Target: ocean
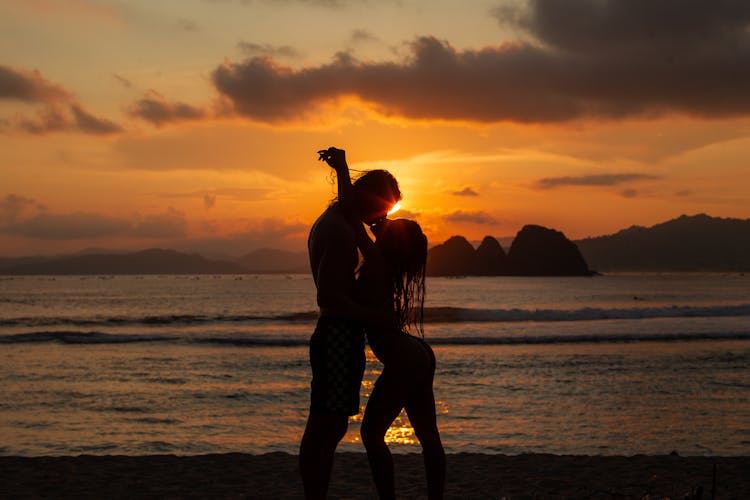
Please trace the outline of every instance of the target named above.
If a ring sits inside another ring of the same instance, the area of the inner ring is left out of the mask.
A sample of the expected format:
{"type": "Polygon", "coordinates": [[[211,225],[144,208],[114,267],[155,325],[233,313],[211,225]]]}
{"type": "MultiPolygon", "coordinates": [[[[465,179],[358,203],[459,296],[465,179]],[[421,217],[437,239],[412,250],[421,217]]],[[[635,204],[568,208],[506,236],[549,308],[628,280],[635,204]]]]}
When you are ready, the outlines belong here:
{"type": "MultiPolygon", "coordinates": [[[[603,455],[666,454],[675,451],[681,455],[750,455],[750,276],[737,273],[623,273],[584,278],[539,278],[501,277],[428,278],[425,338],[433,346],[438,360],[435,388],[440,429],[447,452],[590,454],[603,455]]],[[[310,374],[306,346],[316,320],[314,284],[307,275],[148,276],[53,276],[0,277],[0,454],[28,456],[93,454],[104,455],[296,452],[308,413],[310,374]]],[[[394,452],[420,451],[412,430],[403,413],[389,431],[388,439],[394,452]]],[[[361,410],[382,366],[370,353],[361,393],[361,410]]],[[[358,434],[361,411],[340,446],[340,451],[363,451],[358,434]]]]}

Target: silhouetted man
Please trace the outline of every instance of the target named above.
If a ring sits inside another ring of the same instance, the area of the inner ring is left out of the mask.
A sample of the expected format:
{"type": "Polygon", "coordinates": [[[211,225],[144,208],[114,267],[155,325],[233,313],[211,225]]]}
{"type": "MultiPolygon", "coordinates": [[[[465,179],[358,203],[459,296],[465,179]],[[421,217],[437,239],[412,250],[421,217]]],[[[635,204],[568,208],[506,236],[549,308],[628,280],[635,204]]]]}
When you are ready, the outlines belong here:
{"type": "MultiPolygon", "coordinates": [[[[335,200],[313,224],[307,241],[311,268],[317,291],[317,302],[320,309],[320,317],[310,341],[310,360],[312,372],[310,413],[300,447],[300,468],[306,497],[312,499],[326,498],[335,449],[347,430],[349,417],[359,413],[359,392],[365,366],[363,323],[391,324],[393,320],[392,312],[377,310],[360,304],[354,299],[355,271],[358,264],[355,224],[361,223],[348,216],[335,200]]],[[[402,197],[396,179],[385,170],[373,170],[365,173],[353,182],[355,198],[353,204],[360,221],[370,225],[386,217],[387,213],[402,197]]],[[[320,152],[320,159],[325,161],[338,172],[348,170],[344,150],[330,148],[320,152]]]]}

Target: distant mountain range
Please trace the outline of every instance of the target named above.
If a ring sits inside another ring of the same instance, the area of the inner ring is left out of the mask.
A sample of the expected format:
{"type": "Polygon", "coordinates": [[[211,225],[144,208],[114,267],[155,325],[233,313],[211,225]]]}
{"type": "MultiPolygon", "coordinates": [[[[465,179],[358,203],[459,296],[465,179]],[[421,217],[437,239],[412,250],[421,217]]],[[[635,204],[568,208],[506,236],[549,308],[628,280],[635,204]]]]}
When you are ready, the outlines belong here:
{"type": "Polygon", "coordinates": [[[515,236],[507,255],[496,238],[487,235],[476,250],[463,236],[455,236],[429,250],[427,261],[427,274],[433,276],[498,276],[502,275],[525,276],[588,276],[592,274],[576,245],[566,238],[561,232],[535,225],[527,225],[515,236]]]}
{"type": "Polygon", "coordinates": [[[633,226],[611,235],[579,240],[575,242],[589,265],[599,271],[750,271],[750,219],[720,218],[699,214],[691,216],[684,215],[678,218],[649,227],[633,226]]]}
{"type": "MultiPolygon", "coordinates": [[[[571,241],[558,231],[533,225],[525,226],[516,236],[506,253],[496,238],[487,236],[476,249],[463,236],[455,236],[429,250],[428,257],[428,273],[432,275],[588,275],[589,269],[602,272],[615,271],[750,271],[750,220],[718,218],[700,214],[692,216],[684,216],[650,227],[634,226],[610,235],[571,241]]],[[[164,249],[150,249],[137,252],[126,252],[92,249],[70,255],[51,257],[0,258],[0,274],[10,275],[115,274],[212,274],[309,273],[307,252],[291,252],[263,247],[236,259],[212,260],[197,254],[190,254],[164,249]]]]}
{"type": "Polygon", "coordinates": [[[0,274],[9,275],[96,275],[119,274],[253,274],[276,273],[305,273],[310,271],[306,252],[291,252],[264,248],[252,252],[234,260],[211,260],[197,254],[189,254],[167,249],[149,249],[132,253],[111,251],[86,250],[73,255],[49,257],[0,258],[0,274]]]}
{"type": "Polygon", "coordinates": [[[248,271],[238,264],[224,261],[211,261],[197,254],[187,254],[165,249],[150,249],[137,252],[121,254],[87,254],[53,258],[25,259],[14,266],[11,259],[3,259],[0,263],[0,273],[18,275],[71,275],[134,274],[233,274],[244,273],[248,271]]]}

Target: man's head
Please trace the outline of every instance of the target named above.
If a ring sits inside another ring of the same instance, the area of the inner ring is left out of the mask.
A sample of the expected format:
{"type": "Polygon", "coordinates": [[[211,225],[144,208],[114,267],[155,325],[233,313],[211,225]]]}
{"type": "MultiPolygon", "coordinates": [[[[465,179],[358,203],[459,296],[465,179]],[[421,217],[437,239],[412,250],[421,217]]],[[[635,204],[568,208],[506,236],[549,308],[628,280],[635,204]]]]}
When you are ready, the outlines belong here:
{"type": "Polygon", "coordinates": [[[385,218],[387,214],[402,197],[397,180],[387,170],[372,170],[366,172],[355,180],[353,184],[356,202],[360,218],[365,224],[371,224],[380,219],[385,218]]]}

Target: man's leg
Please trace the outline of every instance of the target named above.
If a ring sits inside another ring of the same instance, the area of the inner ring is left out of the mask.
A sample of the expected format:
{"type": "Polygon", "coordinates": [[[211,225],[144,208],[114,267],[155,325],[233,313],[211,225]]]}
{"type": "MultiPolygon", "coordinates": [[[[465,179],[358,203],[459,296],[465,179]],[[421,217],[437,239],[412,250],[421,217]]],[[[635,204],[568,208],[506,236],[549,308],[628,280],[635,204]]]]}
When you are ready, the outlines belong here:
{"type": "Polygon", "coordinates": [[[310,358],[313,375],[311,387],[311,409],[300,447],[300,468],[306,497],[310,499],[320,499],[325,498],[330,478],[335,449],[347,431],[349,415],[356,415],[359,410],[359,391],[365,366],[364,343],[363,331],[347,321],[321,318],[311,339],[310,350],[310,358]]]}
{"type": "Polygon", "coordinates": [[[330,479],[335,449],[338,443],[346,433],[348,425],[348,416],[311,412],[309,416],[304,434],[300,445],[299,462],[305,495],[306,499],[325,499],[330,479]]]}

